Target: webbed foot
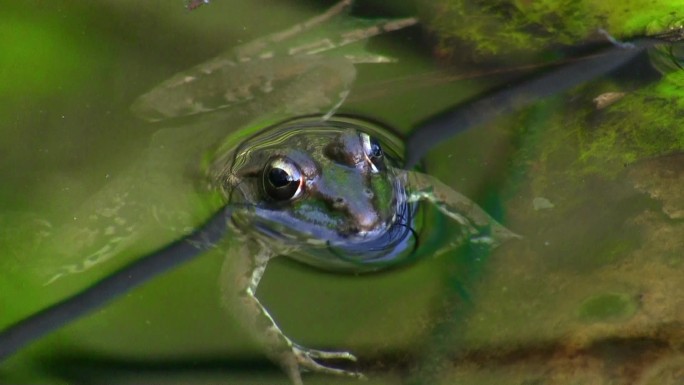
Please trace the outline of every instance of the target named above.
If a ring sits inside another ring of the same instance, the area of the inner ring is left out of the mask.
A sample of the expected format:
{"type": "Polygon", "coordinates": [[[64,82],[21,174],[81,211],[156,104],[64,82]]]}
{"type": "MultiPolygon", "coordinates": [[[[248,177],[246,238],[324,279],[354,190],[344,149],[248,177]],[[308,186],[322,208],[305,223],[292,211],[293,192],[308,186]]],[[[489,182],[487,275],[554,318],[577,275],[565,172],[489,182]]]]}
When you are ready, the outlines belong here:
{"type": "Polygon", "coordinates": [[[301,380],[300,371],[303,370],[318,373],[330,374],[334,375],[350,377],[365,380],[366,378],[363,374],[357,371],[353,371],[336,368],[320,363],[316,360],[346,360],[356,362],[357,358],[352,354],[348,352],[328,351],[317,350],[303,347],[296,344],[292,344],[292,352],[296,360],[296,365],[290,365],[286,369],[292,381],[296,385],[301,384],[301,380]]]}
{"type": "Polygon", "coordinates": [[[413,171],[402,171],[404,180],[409,191],[409,201],[428,201],[435,205],[437,209],[448,217],[461,225],[467,240],[472,243],[488,245],[494,248],[507,240],[523,238],[500,224],[474,202],[432,176],[413,171]]]}
{"type": "Polygon", "coordinates": [[[473,228],[475,234],[468,239],[471,243],[488,245],[492,247],[496,247],[509,240],[516,239],[522,239],[522,236],[513,232],[507,228],[492,219],[490,225],[485,228],[473,228]]]}

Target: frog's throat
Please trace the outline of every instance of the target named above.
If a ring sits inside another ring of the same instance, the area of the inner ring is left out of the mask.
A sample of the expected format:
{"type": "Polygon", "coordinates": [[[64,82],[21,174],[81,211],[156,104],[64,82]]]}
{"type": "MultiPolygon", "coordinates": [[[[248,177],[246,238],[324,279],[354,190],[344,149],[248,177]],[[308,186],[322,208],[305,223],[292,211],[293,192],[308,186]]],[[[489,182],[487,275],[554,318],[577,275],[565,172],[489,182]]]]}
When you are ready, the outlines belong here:
{"type": "Polygon", "coordinates": [[[271,237],[277,239],[287,238],[300,241],[306,238],[306,243],[312,245],[335,245],[364,242],[378,238],[388,231],[388,229],[396,223],[398,219],[396,214],[384,223],[380,224],[371,230],[354,232],[354,233],[345,234],[336,229],[332,229],[325,226],[318,226],[301,219],[294,217],[288,212],[279,211],[260,206],[254,206],[254,213],[256,220],[253,221],[254,226],[260,231],[267,234],[271,237]]]}

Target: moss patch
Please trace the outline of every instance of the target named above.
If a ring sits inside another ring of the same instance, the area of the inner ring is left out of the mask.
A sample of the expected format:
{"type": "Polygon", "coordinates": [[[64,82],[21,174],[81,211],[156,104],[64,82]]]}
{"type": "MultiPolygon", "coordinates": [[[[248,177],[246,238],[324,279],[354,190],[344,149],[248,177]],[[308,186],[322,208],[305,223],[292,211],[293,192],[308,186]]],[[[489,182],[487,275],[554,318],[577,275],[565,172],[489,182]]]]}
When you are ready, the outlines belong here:
{"type": "Polygon", "coordinates": [[[448,54],[462,54],[462,43],[468,44],[476,56],[490,56],[531,51],[538,52],[558,44],[570,45],[575,44],[593,35],[602,27],[617,37],[628,37],[645,35],[648,26],[648,33],[662,32],[658,27],[667,25],[669,20],[682,16],[681,0],[661,0],[647,3],[643,0],[606,1],[592,0],[577,1],[573,0],[497,0],[491,1],[453,0],[443,0],[438,2],[426,2],[425,7],[430,10],[427,23],[439,38],[441,52],[448,54]]]}
{"type": "Polygon", "coordinates": [[[608,112],[599,119],[600,126],[595,131],[585,130],[580,133],[582,141],[580,149],[580,160],[586,165],[593,164],[606,172],[606,166],[612,167],[612,172],[617,171],[626,165],[641,159],[680,151],[684,150],[684,128],[679,121],[684,103],[684,73],[676,72],[666,76],[663,80],[648,87],[638,90],[609,108],[608,112]]]}
{"type": "Polygon", "coordinates": [[[502,0],[486,2],[480,2],[464,0],[442,1],[433,5],[434,14],[429,23],[440,38],[442,52],[451,53],[456,41],[463,42],[472,47],[477,55],[495,55],[530,50],[538,51],[543,47],[556,43],[572,44],[587,35],[591,28],[592,22],[584,3],[570,0],[552,1],[514,1],[502,0]]]}

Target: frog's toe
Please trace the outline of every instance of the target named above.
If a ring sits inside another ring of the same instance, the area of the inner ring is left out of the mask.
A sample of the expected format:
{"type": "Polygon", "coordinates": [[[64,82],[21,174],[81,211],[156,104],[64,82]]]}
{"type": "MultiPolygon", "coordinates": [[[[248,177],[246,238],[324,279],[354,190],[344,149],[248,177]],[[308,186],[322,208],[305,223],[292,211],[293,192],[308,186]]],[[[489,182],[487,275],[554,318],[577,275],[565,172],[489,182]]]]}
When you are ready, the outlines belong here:
{"type": "Polygon", "coordinates": [[[348,352],[325,351],[306,348],[299,346],[293,346],[293,351],[301,368],[314,372],[342,376],[351,377],[359,379],[366,379],[366,377],[360,372],[335,368],[324,365],[315,360],[327,360],[331,359],[336,360],[348,360],[354,362],[358,359],[352,354],[348,352]]]}
{"type": "Polygon", "coordinates": [[[493,222],[488,227],[471,227],[470,232],[469,243],[483,245],[494,248],[509,240],[516,239],[522,239],[522,236],[513,232],[497,222],[493,222]]]}
{"type": "Polygon", "coordinates": [[[326,351],[314,349],[306,348],[298,345],[294,347],[296,353],[301,353],[306,355],[314,359],[335,359],[348,360],[353,362],[357,362],[357,358],[352,354],[348,352],[332,351],[326,351]]]}

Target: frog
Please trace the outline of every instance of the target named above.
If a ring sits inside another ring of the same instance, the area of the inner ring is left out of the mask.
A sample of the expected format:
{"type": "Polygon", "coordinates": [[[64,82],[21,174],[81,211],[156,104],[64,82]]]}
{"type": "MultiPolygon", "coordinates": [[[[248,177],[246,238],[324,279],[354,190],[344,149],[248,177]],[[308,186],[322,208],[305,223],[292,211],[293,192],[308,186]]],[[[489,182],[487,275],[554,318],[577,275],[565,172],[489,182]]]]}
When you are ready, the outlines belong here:
{"type": "Polygon", "coordinates": [[[295,385],[302,385],[301,370],[359,378],[364,378],[363,373],[327,366],[325,360],[358,360],[353,354],[345,351],[326,351],[304,347],[291,340],[281,329],[257,296],[258,286],[269,262],[282,254],[310,266],[338,273],[368,273],[402,265],[413,260],[418,245],[416,219],[420,204],[428,203],[459,225],[460,238],[451,243],[467,242],[493,248],[506,241],[520,237],[494,219],[475,203],[433,177],[418,171],[402,169],[400,140],[373,123],[354,117],[335,116],[328,119],[317,117],[299,118],[265,128],[236,147],[217,156],[208,170],[212,180],[235,210],[229,220],[233,241],[227,252],[220,275],[221,295],[224,306],[263,347],[269,357],[281,366],[295,385]]]}
{"type": "Polygon", "coordinates": [[[332,37],[328,29],[317,31],[350,8],[352,1],[342,0],[323,13],[288,29],[260,38],[170,77],[139,97],[131,106],[132,113],[148,123],[165,125],[152,138],[149,151],[129,176],[93,199],[92,207],[100,207],[93,217],[105,243],[81,263],[67,265],[47,283],[51,284],[71,274],[82,273],[111,259],[144,234],[144,226],[135,224],[141,215],[156,226],[167,227],[179,222],[171,233],[190,233],[192,220],[178,218],[185,215],[181,200],[162,200],[154,194],[169,184],[185,192],[200,191],[209,203],[206,212],[229,204],[233,209],[226,219],[229,229],[219,281],[222,306],[252,335],[272,360],[282,367],[293,385],[303,385],[301,372],[306,371],[360,378],[365,376],[360,372],[338,368],[325,363],[330,360],[357,360],[351,352],[319,350],[302,346],[289,338],[257,296],[259,284],[270,260],[284,255],[310,266],[339,273],[371,273],[412,261],[418,250],[416,218],[422,205],[429,204],[459,225],[461,236],[452,243],[467,242],[493,247],[518,236],[491,217],[474,202],[428,174],[402,167],[403,142],[384,128],[365,120],[338,114],[353,84],[358,63],[386,63],[395,60],[381,55],[344,49],[352,43],[416,24],[416,18],[372,20],[340,23],[341,33],[332,37]],[[131,179],[136,179],[135,192],[129,192],[131,179]],[[303,44],[298,37],[308,35],[303,44]]]}

